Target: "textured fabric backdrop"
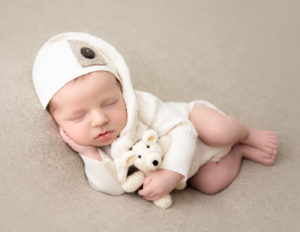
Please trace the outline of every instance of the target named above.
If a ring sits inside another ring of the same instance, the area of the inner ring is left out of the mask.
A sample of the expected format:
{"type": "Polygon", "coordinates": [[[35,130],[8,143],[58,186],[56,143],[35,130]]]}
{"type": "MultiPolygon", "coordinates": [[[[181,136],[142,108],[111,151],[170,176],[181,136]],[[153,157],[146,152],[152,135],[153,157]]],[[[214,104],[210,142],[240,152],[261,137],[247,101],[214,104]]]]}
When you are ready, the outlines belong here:
{"type": "Polygon", "coordinates": [[[1,0],[0,14],[1,42],[0,139],[0,231],[67,231],[213,231],[232,232],[285,231],[294,232],[299,231],[300,199],[300,147],[300,102],[299,60],[300,56],[300,29],[299,0],[224,1],[136,0],[121,1],[87,0],[83,1],[61,0],[44,1],[40,0],[16,1],[1,0]],[[41,46],[51,35],[69,31],[84,31],[100,37],[110,42],[123,54],[130,68],[134,85],[138,89],[152,92],[163,100],[186,101],[201,98],[208,100],[229,114],[233,115],[249,126],[277,130],[281,142],[276,164],[272,168],[245,161],[238,177],[227,190],[212,196],[204,195],[190,188],[173,193],[174,206],[168,210],[159,209],[135,195],[126,195],[115,197],[102,194],[92,189],[85,179],[82,160],[60,140],[56,127],[47,113],[43,111],[35,95],[31,81],[31,70],[34,57],[41,46]]]}

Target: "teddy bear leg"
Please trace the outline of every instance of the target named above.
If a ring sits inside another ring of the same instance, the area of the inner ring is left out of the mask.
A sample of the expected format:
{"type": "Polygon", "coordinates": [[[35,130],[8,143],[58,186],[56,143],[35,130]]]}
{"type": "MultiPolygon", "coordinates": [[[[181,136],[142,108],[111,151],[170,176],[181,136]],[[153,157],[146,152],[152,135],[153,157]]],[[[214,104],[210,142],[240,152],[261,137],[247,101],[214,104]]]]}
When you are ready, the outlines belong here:
{"type": "Polygon", "coordinates": [[[179,190],[183,190],[186,186],[186,182],[185,181],[181,181],[176,185],[176,189],[179,190]]]}
{"type": "Polygon", "coordinates": [[[172,203],[171,195],[169,194],[166,195],[159,199],[155,201],[154,202],[155,205],[161,208],[166,209],[170,207],[172,203]]]}
{"type": "Polygon", "coordinates": [[[141,171],[138,171],[127,177],[126,181],[123,184],[122,182],[122,187],[125,192],[134,192],[143,184],[145,176],[144,175],[141,171]]]}

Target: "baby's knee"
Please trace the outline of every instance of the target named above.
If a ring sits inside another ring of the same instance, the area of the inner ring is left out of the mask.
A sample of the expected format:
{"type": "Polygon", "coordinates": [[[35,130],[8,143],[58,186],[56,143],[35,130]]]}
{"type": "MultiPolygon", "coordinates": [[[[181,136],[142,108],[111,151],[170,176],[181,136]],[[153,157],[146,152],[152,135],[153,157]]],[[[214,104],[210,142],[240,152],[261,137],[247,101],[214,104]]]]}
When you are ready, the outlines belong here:
{"type": "Polygon", "coordinates": [[[223,189],[222,190],[219,186],[213,185],[209,185],[205,186],[202,186],[202,188],[198,190],[201,191],[201,192],[209,195],[213,195],[218,193],[222,191],[223,189]]]}
{"type": "Polygon", "coordinates": [[[235,119],[229,116],[225,116],[213,109],[204,105],[196,105],[191,112],[189,116],[190,121],[192,122],[196,129],[198,133],[199,138],[207,144],[211,146],[219,146],[217,147],[231,145],[233,140],[236,136],[235,131],[236,124],[235,119]]]}
{"type": "Polygon", "coordinates": [[[222,191],[222,189],[218,183],[215,179],[208,176],[203,176],[200,178],[196,178],[191,180],[190,179],[188,183],[194,188],[205,194],[212,195],[222,191]]]}
{"type": "Polygon", "coordinates": [[[225,117],[221,119],[219,119],[203,128],[202,127],[203,131],[199,136],[203,141],[209,145],[214,146],[220,147],[224,146],[231,145],[233,140],[233,131],[231,127],[230,122],[227,122],[231,119],[225,117]]]}

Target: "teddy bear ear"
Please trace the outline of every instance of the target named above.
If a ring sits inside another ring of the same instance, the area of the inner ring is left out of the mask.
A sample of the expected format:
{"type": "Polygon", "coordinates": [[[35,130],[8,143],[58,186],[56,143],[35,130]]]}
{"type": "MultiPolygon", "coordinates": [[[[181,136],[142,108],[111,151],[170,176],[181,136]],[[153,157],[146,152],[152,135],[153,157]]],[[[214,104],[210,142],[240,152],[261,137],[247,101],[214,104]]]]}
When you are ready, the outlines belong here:
{"type": "Polygon", "coordinates": [[[143,138],[142,138],[144,142],[148,144],[155,143],[158,141],[158,135],[156,131],[152,129],[148,130],[144,133],[143,138]]]}
{"type": "Polygon", "coordinates": [[[164,135],[160,137],[158,141],[158,144],[161,146],[163,153],[162,152],[164,158],[165,154],[166,155],[170,147],[171,143],[171,137],[168,135],[164,135]]]}
{"type": "Polygon", "coordinates": [[[128,157],[126,162],[127,166],[128,167],[132,165],[133,165],[134,161],[135,161],[136,157],[135,153],[133,153],[128,157]]]}
{"type": "Polygon", "coordinates": [[[129,167],[134,163],[136,155],[134,154],[136,153],[130,150],[114,160],[116,167],[118,175],[118,178],[121,182],[125,181],[129,167]]]}

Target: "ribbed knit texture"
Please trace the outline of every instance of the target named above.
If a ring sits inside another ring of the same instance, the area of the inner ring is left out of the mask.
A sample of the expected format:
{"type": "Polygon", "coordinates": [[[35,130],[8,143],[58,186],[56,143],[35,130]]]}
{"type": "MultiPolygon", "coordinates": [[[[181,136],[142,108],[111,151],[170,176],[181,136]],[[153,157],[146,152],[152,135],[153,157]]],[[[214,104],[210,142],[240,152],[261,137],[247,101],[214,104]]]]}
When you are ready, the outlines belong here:
{"type": "Polygon", "coordinates": [[[193,126],[189,124],[185,124],[177,127],[172,130],[169,134],[172,138],[172,142],[167,154],[164,159],[163,164],[162,162],[161,168],[167,169],[182,174],[187,181],[189,168],[192,160],[195,153],[195,149],[197,134],[193,126]]]}
{"type": "Polygon", "coordinates": [[[120,195],[124,193],[124,191],[121,186],[121,184],[117,178],[116,172],[117,174],[116,168],[114,162],[110,159],[105,159],[101,162],[86,157],[80,154],[85,166],[85,173],[89,183],[93,188],[104,193],[112,195],[120,195]]]}
{"type": "Polygon", "coordinates": [[[167,169],[182,174],[187,179],[189,168],[194,155],[196,142],[197,138],[197,133],[194,127],[190,121],[186,118],[181,116],[170,107],[151,94],[139,91],[136,91],[139,109],[139,118],[147,125],[155,130],[161,135],[169,134],[172,138],[171,145],[168,152],[164,158],[161,168],[167,169]]]}

